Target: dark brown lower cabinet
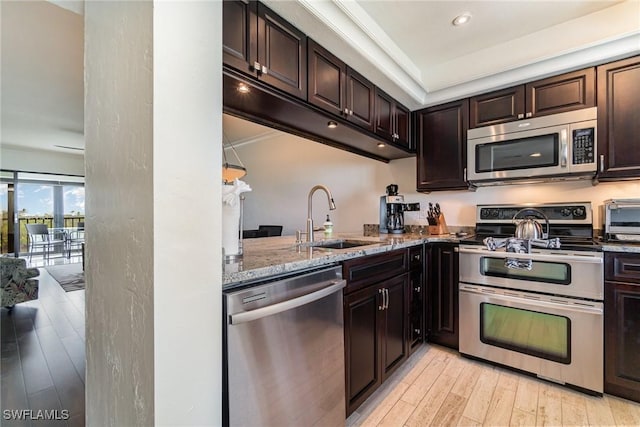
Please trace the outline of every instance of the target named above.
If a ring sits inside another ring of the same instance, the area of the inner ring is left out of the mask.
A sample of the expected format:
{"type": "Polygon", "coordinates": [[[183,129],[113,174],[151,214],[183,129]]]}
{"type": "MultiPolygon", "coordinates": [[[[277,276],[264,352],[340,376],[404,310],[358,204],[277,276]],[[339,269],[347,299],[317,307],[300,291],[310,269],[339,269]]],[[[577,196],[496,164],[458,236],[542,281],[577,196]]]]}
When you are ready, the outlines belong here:
{"type": "Polygon", "coordinates": [[[409,261],[410,259],[409,286],[409,353],[412,354],[420,345],[424,341],[425,329],[425,300],[424,296],[426,292],[425,285],[425,278],[426,264],[424,261],[424,244],[410,249],[409,261]]]}
{"type": "MultiPolygon", "coordinates": [[[[357,290],[350,293],[349,282],[345,290],[344,303],[346,394],[347,417],[361,404],[407,359],[409,351],[408,328],[409,274],[405,273],[386,278],[365,287],[354,286],[357,290]]],[[[364,271],[362,261],[372,257],[364,257],[360,260],[351,260],[357,263],[354,267],[364,271]]],[[[380,257],[375,255],[371,267],[373,272],[380,257]]],[[[402,250],[402,258],[406,260],[406,250],[402,250]]],[[[347,261],[344,268],[348,270],[351,266],[347,261]]],[[[381,278],[385,276],[385,272],[379,272],[381,278]]],[[[397,257],[398,250],[390,257],[397,257]]]]}
{"type": "Polygon", "coordinates": [[[604,389],[606,393],[640,402],[640,254],[616,253],[605,253],[605,376],[604,389]]]}
{"type": "Polygon", "coordinates": [[[459,325],[458,284],[459,276],[458,259],[458,244],[442,243],[427,245],[429,254],[428,259],[429,271],[427,297],[427,316],[428,322],[427,341],[453,348],[457,350],[459,345],[459,325]]]}

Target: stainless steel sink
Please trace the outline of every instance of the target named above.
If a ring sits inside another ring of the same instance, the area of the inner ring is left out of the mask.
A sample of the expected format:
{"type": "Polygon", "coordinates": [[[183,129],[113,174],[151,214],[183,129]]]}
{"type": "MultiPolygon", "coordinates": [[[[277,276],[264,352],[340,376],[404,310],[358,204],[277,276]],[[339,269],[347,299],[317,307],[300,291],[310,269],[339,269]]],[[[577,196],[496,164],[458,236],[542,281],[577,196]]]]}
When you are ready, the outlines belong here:
{"type": "Polygon", "coordinates": [[[343,240],[334,240],[325,242],[323,241],[314,242],[311,246],[315,248],[322,249],[344,249],[372,245],[380,243],[373,241],[368,241],[350,240],[347,239],[343,240]]]}

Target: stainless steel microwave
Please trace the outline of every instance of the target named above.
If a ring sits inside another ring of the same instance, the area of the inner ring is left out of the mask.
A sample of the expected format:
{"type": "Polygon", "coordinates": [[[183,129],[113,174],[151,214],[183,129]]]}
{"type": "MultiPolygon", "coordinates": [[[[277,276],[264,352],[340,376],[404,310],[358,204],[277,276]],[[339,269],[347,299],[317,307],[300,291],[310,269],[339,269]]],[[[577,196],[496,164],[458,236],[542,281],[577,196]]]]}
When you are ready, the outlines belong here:
{"type": "Polygon", "coordinates": [[[597,107],[589,108],[468,130],[467,137],[467,180],[477,186],[506,184],[525,180],[535,182],[542,181],[593,178],[597,170],[597,107]]]}

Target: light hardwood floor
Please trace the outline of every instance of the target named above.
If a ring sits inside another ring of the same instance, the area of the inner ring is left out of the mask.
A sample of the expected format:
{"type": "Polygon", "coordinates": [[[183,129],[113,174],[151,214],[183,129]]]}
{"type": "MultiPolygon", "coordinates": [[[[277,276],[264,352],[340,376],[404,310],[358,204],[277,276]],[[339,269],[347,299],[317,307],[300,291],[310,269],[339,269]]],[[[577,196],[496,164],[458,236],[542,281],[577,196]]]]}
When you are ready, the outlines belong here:
{"type": "Polygon", "coordinates": [[[551,383],[481,362],[463,358],[456,352],[439,346],[423,345],[400,369],[355,412],[347,420],[348,426],[525,426],[615,426],[640,426],[640,404],[612,396],[594,397],[551,383]]]}

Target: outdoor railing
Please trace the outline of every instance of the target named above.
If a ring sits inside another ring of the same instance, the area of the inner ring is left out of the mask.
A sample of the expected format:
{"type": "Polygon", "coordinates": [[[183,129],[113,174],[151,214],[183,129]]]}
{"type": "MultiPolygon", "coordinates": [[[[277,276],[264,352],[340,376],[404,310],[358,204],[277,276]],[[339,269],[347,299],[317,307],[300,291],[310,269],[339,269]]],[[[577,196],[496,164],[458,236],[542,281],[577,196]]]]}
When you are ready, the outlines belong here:
{"type": "MultiPolygon", "coordinates": [[[[44,215],[42,216],[20,216],[19,219],[20,241],[20,253],[25,253],[29,250],[27,244],[28,234],[26,228],[26,224],[40,223],[45,224],[50,228],[54,228],[54,216],[44,215]]],[[[8,241],[8,225],[7,220],[3,214],[2,229],[0,235],[0,244],[3,253],[12,252],[14,248],[9,248],[8,241]]],[[[62,227],[77,227],[79,222],[84,222],[84,216],[72,215],[65,215],[64,218],[62,227]]]]}

